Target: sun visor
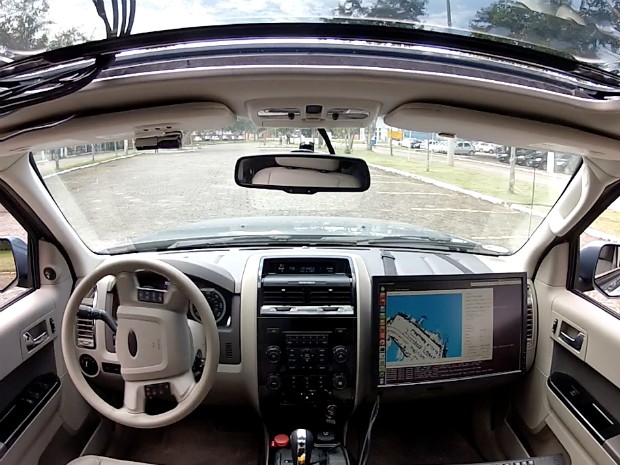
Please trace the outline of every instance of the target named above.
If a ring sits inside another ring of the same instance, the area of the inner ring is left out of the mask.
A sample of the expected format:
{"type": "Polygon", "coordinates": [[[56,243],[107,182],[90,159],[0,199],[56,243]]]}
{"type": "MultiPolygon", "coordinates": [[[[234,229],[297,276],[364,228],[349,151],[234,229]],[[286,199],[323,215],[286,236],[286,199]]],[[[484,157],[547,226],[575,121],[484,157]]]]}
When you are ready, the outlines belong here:
{"type": "Polygon", "coordinates": [[[253,100],[246,102],[246,107],[249,117],[254,124],[260,127],[321,128],[360,128],[369,126],[376,118],[382,105],[378,102],[366,100],[352,99],[310,98],[296,97],[298,98],[282,98],[253,100]]]}
{"type": "Polygon", "coordinates": [[[22,130],[0,135],[0,140],[8,139],[0,145],[0,149],[4,154],[28,147],[32,150],[54,146],[75,145],[82,143],[93,143],[142,137],[161,136],[172,132],[212,129],[217,129],[234,125],[237,120],[236,115],[227,107],[221,103],[199,102],[155,107],[69,119],[59,124],[47,124],[44,128],[32,131],[22,130]]]}
{"type": "Polygon", "coordinates": [[[545,150],[550,150],[606,159],[617,159],[618,140],[568,127],[486,112],[436,104],[418,103],[409,103],[396,108],[384,117],[384,121],[388,126],[421,132],[449,134],[467,140],[477,140],[519,147],[529,147],[545,150]]]}

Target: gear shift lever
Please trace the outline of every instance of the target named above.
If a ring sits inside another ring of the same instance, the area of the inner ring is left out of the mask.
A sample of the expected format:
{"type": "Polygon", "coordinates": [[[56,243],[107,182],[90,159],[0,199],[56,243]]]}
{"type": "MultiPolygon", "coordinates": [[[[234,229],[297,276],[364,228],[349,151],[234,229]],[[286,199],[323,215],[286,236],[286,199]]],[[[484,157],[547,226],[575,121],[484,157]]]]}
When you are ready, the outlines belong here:
{"type": "Polygon", "coordinates": [[[293,465],[310,465],[311,456],[313,444],[313,435],[309,430],[303,429],[297,429],[292,432],[290,436],[291,449],[292,451],[293,465]]]}

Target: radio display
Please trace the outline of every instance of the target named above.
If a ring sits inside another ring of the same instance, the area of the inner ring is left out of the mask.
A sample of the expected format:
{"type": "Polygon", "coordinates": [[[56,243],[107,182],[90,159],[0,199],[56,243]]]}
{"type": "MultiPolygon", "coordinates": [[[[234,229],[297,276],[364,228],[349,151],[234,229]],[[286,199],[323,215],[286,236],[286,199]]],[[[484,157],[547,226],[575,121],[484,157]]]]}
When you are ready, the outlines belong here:
{"type": "Polygon", "coordinates": [[[317,275],[325,275],[344,274],[350,276],[351,272],[349,263],[347,259],[335,258],[303,258],[270,258],[264,260],[262,274],[263,276],[272,275],[304,275],[308,274],[317,275]]]}

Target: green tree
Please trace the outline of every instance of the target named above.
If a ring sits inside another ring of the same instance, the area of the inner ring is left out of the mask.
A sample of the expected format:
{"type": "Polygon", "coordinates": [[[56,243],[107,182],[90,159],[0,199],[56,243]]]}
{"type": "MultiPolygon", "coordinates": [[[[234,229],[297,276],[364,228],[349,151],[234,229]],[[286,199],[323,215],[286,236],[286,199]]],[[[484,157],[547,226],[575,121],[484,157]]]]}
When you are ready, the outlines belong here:
{"type": "Polygon", "coordinates": [[[344,23],[366,23],[371,19],[375,25],[378,21],[385,20],[395,20],[417,22],[425,13],[427,0],[377,0],[367,6],[363,4],[363,0],[343,0],[333,12],[335,18],[326,19],[327,22],[344,23]]]}
{"type": "Polygon", "coordinates": [[[75,27],[73,27],[65,31],[59,33],[50,40],[47,46],[49,49],[53,49],[65,47],[84,42],[92,40],[92,37],[85,34],[75,27]]]}
{"type": "Polygon", "coordinates": [[[620,24],[620,20],[615,3],[604,0],[583,0],[578,12],[572,8],[570,0],[547,0],[539,3],[535,11],[511,0],[498,0],[479,10],[469,25],[474,30],[489,34],[517,40],[521,43],[527,43],[565,52],[580,58],[596,58],[604,48],[613,53],[618,50],[618,39],[601,31],[601,26],[606,25],[617,29],[620,24]]]}
{"type": "Polygon", "coordinates": [[[48,0],[0,0],[0,47],[8,50],[19,51],[26,51],[44,48],[47,46],[49,40],[48,35],[48,28],[51,23],[47,18],[49,10],[49,5],[48,0]]]}
{"type": "Polygon", "coordinates": [[[52,36],[49,28],[54,24],[49,19],[49,0],[0,0],[0,52],[6,55],[17,55],[23,51],[30,51],[64,47],[93,39],[74,27],[52,36]]]}
{"type": "Polygon", "coordinates": [[[369,9],[368,16],[375,18],[410,21],[419,21],[419,17],[423,15],[427,1],[425,0],[377,0],[377,2],[369,9]]]}

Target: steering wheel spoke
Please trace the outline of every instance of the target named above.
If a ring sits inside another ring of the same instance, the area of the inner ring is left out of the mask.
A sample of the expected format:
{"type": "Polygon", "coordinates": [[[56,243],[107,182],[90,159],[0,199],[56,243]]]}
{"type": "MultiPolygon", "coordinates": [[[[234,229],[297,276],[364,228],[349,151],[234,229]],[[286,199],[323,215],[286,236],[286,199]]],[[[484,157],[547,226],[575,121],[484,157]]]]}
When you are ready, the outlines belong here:
{"type": "Polygon", "coordinates": [[[188,371],[182,375],[171,378],[167,380],[145,381],[138,382],[134,381],[125,381],[123,404],[122,409],[128,413],[133,414],[141,414],[145,413],[146,402],[148,392],[154,398],[164,400],[175,400],[179,403],[187,399],[197,385],[192,373],[188,371]]]}

